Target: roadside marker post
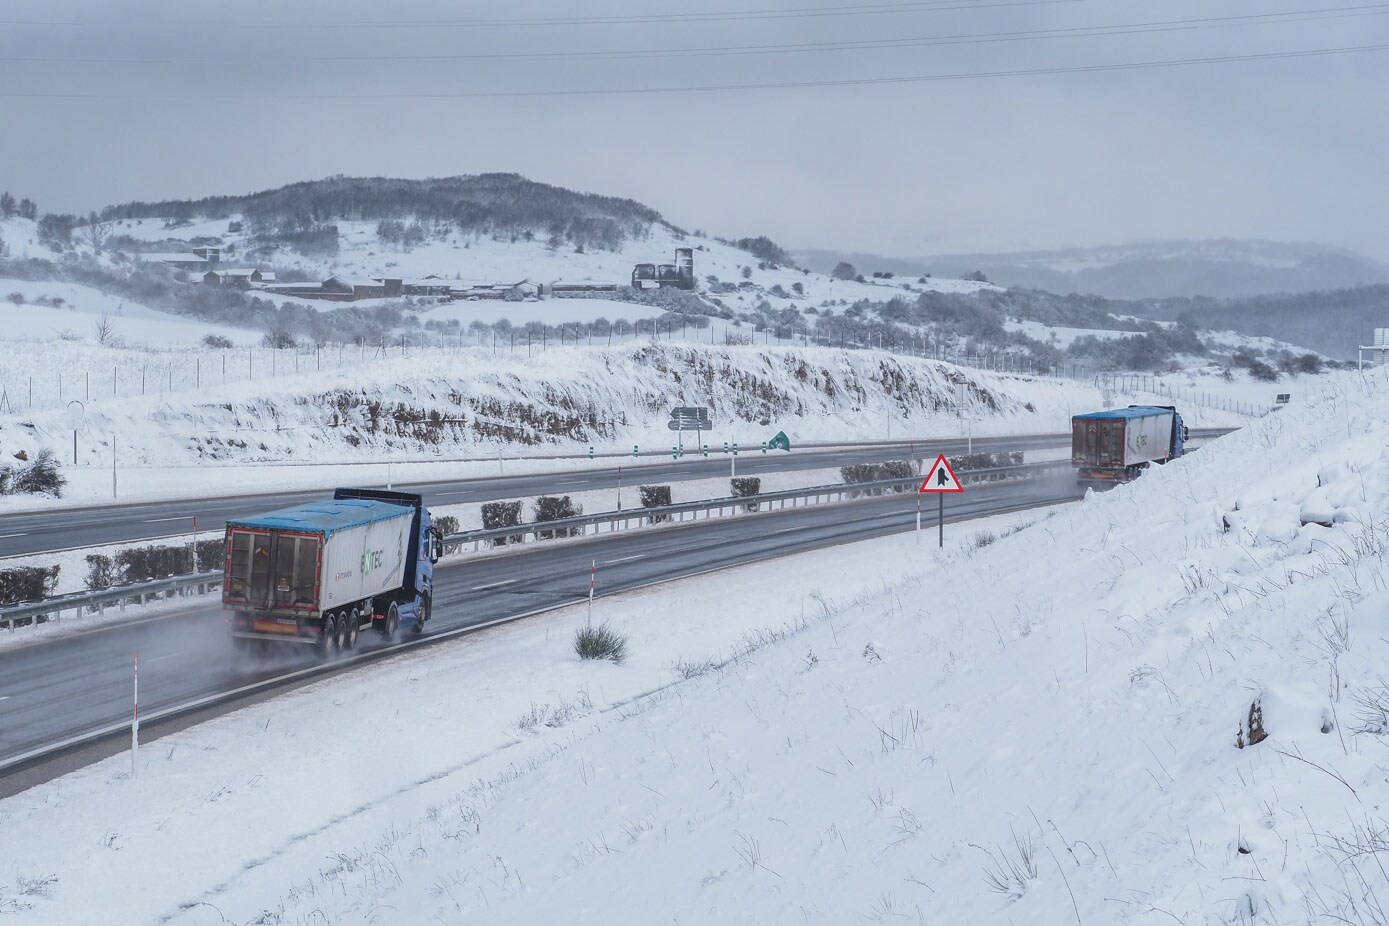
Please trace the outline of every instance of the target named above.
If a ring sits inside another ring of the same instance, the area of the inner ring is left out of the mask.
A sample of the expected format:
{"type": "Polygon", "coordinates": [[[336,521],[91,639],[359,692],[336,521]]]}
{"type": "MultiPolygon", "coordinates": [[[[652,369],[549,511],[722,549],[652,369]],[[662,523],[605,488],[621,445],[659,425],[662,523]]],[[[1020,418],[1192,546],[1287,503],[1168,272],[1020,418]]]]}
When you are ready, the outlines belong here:
{"type": "Polygon", "coordinates": [[[917,518],[918,543],[921,524],[920,517],[920,495],[924,493],[936,493],[938,500],[938,546],[943,549],[944,494],[963,493],[964,489],[951,468],[945,454],[941,453],[929,470],[918,491],[917,518]]]}
{"type": "Polygon", "coordinates": [[[591,574],[590,587],[588,599],[588,620],[591,626],[594,593],[596,578],[596,559],[591,561],[591,574]]]}
{"type": "Polygon", "coordinates": [[[588,456],[591,462],[595,459],[595,448],[593,445],[589,445],[588,452],[588,456]]]}
{"type": "Polygon", "coordinates": [[[633,451],[633,457],[636,458],[639,456],[639,449],[638,445],[634,444],[633,451]]]}
{"type": "Polygon", "coordinates": [[[709,453],[709,447],[707,443],[702,445],[703,456],[708,459],[709,453]]]}
{"type": "Polygon", "coordinates": [[[679,460],[679,446],[672,446],[672,460],[679,460]]]}
{"type": "Polygon", "coordinates": [[[132,737],[131,767],[132,779],[136,778],[138,774],[137,764],[139,740],[138,687],[138,650],[134,655],[133,694],[132,737]]]}
{"type": "Polygon", "coordinates": [[[617,500],[616,511],[622,511],[621,500],[621,477],[622,473],[620,464],[617,467],[617,500]]]}

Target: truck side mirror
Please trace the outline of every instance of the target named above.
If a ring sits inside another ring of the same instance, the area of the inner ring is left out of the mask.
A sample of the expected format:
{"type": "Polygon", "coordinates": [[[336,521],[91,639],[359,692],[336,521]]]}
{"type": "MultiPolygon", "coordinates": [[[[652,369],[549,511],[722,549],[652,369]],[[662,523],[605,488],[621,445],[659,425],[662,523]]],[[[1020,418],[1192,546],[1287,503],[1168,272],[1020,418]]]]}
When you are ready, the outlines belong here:
{"type": "Polygon", "coordinates": [[[431,528],[430,533],[430,559],[432,563],[437,563],[443,554],[443,545],[442,536],[437,528],[431,528]]]}

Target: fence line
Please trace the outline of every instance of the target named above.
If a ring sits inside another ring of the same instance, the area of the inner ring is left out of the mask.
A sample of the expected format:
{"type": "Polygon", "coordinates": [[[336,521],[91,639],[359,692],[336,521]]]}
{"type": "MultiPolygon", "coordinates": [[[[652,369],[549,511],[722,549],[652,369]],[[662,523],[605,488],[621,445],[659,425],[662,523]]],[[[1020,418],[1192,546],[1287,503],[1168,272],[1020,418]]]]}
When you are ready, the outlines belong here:
{"type": "Polygon", "coordinates": [[[1275,407],[1242,401],[1193,389],[1173,388],[1159,377],[1141,374],[1100,374],[1095,377],[1096,387],[1113,391],[1144,392],[1166,397],[1173,401],[1206,408],[1225,411],[1249,417],[1261,417],[1270,413],[1275,407]]]}

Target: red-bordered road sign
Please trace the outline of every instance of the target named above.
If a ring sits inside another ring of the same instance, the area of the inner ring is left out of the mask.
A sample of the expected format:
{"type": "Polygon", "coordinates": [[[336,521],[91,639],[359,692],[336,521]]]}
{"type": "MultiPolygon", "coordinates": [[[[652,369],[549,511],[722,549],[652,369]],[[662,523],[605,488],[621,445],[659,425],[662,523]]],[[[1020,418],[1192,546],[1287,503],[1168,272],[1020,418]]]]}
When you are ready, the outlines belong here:
{"type": "Polygon", "coordinates": [[[951,468],[944,454],[940,454],[928,472],[918,491],[922,493],[961,493],[965,490],[951,468]]]}

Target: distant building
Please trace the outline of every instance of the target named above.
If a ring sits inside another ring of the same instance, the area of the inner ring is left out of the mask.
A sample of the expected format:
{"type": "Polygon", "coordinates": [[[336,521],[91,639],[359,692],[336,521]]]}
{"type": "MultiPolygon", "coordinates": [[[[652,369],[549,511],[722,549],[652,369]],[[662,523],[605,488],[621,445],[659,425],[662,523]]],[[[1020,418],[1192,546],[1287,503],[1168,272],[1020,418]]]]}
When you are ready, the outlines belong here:
{"type": "Polygon", "coordinates": [[[450,281],[434,277],[415,280],[403,280],[403,294],[409,296],[437,296],[446,297],[450,295],[451,285],[450,281]]]}
{"type": "Polygon", "coordinates": [[[333,276],[321,283],[322,297],[339,301],[350,301],[374,298],[382,298],[386,296],[386,285],[381,281],[369,279],[356,279],[333,276]]]}
{"type": "Polygon", "coordinates": [[[190,252],[147,252],[134,255],[137,260],[149,263],[159,263],[174,269],[193,271],[206,271],[210,266],[206,256],[190,252]]]}
{"type": "Polygon", "coordinates": [[[239,288],[249,288],[253,285],[275,283],[275,273],[263,271],[258,268],[248,269],[225,269],[210,270],[203,275],[203,282],[208,285],[219,286],[231,286],[239,288]]]}
{"type": "Polygon", "coordinates": [[[298,282],[296,283],[268,283],[262,286],[263,290],[278,295],[303,298],[325,298],[323,284],[316,282],[298,282]]]}

